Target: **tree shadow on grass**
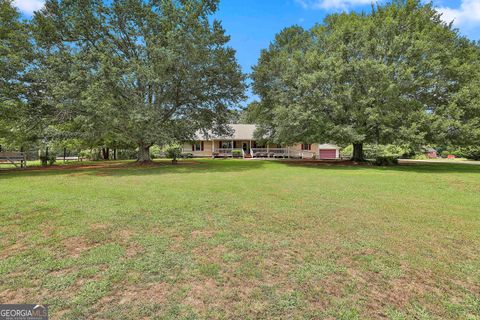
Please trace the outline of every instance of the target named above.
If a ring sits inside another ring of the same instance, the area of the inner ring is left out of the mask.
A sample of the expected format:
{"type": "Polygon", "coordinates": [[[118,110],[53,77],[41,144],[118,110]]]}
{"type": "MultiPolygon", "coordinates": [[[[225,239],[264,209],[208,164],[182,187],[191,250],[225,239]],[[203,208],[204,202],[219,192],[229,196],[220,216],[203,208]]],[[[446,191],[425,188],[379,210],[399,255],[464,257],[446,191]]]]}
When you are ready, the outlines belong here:
{"type": "Polygon", "coordinates": [[[323,170],[360,171],[410,172],[430,174],[473,173],[480,173],[480,165],[433,163],[428,163],[405,164],[394,166],[383,167],[364,164],[357,165],[347,162],[292,161],[244,160],[221,159],[209,160],[180,160],[177,165],[172,165],[170,161],[157,161],[152,165],[138,165],[133,162],[118,162],[112,161],[92,162],[76,165],[64,165],[45,168],[7,169],[0,170],[0,181],[11,178],[53,176],[70,175],[68,176],[83,175],[116,177],[129,176],[146,176],[166,174],[172,174],[216,173],[240,172],[261,169],[268,165],[283,165],[288,167],[305,168],[323,170]]]}
{"type": "Polygon", "coordinates": [[[279,162],[289,166],[298,167],[313,168],[327,170],[363,171],[385,171],[408,172],[423,173],[438,174],[461,173],[476,173],[480,174],[480,165],[464,164],[457,163],[453,164],[443,163],[416,163],[402,164],[390,166],[377,166],[369,164],[354,164],[350,162],[316,162],[312,161],[308,162],[294,161],[284,161],[279,162]]]}
{"type": "Polygon", "coordinates": [[[152,175],[171,174],[176,173],[183,174],[211,172],[215,173],[226,172],[242,172],[242,171],[259,169],[263,167],[266,162],[260,161],[251,161],[224,159],[207,160],[179,160],[178,164],[174,165],[169,161],[156,161],[152,164],[146,165],[140,165],[133,162],[110,162],[106,161],[98,162],[91,162],[84,164],[54,166],[45,168],[39,167],[23,169],[6,169],[0,170],[0,180],[11,178],[26,177],[58,176],[67,175],[71,176],[78,175],[107,176],[115,177],[126,176],[152,175]]]}

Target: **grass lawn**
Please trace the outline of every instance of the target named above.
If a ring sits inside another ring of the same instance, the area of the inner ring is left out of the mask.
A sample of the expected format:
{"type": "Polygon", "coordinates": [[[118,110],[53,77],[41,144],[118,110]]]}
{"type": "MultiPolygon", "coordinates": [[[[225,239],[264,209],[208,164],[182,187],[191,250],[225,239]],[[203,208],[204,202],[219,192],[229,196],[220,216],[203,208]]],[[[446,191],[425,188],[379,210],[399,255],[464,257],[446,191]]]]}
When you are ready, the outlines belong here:
{"type": "Polygon", "coordinates": [[[388,168],[289,164],[281,162],[230,160],[186,161],[175,167],[165,163],[150,167],[136,167],[129,163],[118,163],[111,167],[76,169],[72,167],[50,170],[0,171],[0,303],[49,303],[51,319],[142,319],[146,318],[177,319],[267,318],[352,319],[379,318],[402,319],[480,319],[480,166],[437,164],[423,164],[388,168]]]}

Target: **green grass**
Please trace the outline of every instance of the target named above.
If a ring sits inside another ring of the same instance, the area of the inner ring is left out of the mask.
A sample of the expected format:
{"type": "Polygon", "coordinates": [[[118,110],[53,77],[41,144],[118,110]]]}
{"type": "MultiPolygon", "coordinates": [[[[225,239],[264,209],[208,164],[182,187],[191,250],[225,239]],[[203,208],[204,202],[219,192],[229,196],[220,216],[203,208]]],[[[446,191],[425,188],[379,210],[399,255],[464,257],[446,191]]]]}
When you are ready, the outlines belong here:
{"type": "Polygon", "coordinates": [[[107,168],[0,171],[0,303],[45,303],[50,305],[51,319],[133,319],[144,318],[177,319],[267,318],[346,319],[384,318],[395,319],[480,319],[480,167],[457,164],[424,164],[386,168],[315,165],[297,165],[280,162],[229,160],[202,160],[138,168],[126,162],[107,168]]]}

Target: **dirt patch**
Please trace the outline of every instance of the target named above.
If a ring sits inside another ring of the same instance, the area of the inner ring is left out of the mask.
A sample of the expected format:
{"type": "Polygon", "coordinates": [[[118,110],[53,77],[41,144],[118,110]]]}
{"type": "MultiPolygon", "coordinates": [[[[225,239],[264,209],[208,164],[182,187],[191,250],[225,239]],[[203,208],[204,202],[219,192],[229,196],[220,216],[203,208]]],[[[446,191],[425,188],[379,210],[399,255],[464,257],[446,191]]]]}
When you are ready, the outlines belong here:
{"type": "Polygon", "coordinates": [[[119,241],[129,241],[133,234],[133,231],[129,229],[123,229],[117,232],[116,231],[117,237],[118,240],[119,238],[119,241]]]}
{"type": "Polygon", "coordinates": [[[135,256],[144,252],[145,251],[143,247],[140,245],[136,243],[129,244],[125,252],[125,256],[128,258],[131,258],[135,256]]]}
{"type": "Polygon", "coordinates": [[[71,257],[78,258],[81,254],[81,253],[94,247],[94,245],[92,245],[88,242],[82,237],[71,237],[63,240],[62,243],[65,248],[67,252],[71,257]]]}
{"type": "Polygon", "coordinates": [[[107,230],[110,226],[109,224],[101,223],[94,223],[90,225],[90,228],[94,231],[103,230],[107,230]]]}
{"type": "Polygon", "coordinates": [[[212,308],[212,306],[209,302],[210,299],[220,304],[223,300],[219,298],[220,294],[216,283],[214,279],[205,278],[203,282],[197,281],[191,283],[191,287],[184,301],[184,303],[190,306],[198,312],[204,312],[208,308],[212,308]]]}
{"type": "Polygon", "coordinates": [[[16,241],[16,242],[9,246],[7,246],[0,251],[0,259],[4,259],[9,257],[12,256],[17,255],[23,251],[30,249],[28,245],[20,241],[16,241]]]}
{"type": "MultiPolygon", "coordinates": [[[[35,301],[30,299],[31,297],[32,290],[23,288],[19,288],[12,290],[8,289],[0,292],[0,296],[2,299],[2,303],[17,304],[25,303],[27,301],[35,301]]],[[[42,300],[37,300],[40,301],[42,300]]]]}
{"type": "Polygon", "coordinates": [[[215,233],[214,231],[206,230],[194,230],[193,232],[192,230],[191,237],[194,239],[201,237],[199,238],[211,238],[215,233]]]}
{"type": "Polygon", "coordinates": [[[140,303],[142,304],[152,302],[159,303],[163,303],[166,301],[168,294],[172,291],[172,287],[169,283],[159,282],[150,285],[146,287],[139,287],[132,285],[127,286],[120,288],[115,289],[113,293],[109,295],[102,298],[99,302],[100,306],[101,305],[109,304],[113,302],[120,305],[127,304],[135,304],[140,303]]]}

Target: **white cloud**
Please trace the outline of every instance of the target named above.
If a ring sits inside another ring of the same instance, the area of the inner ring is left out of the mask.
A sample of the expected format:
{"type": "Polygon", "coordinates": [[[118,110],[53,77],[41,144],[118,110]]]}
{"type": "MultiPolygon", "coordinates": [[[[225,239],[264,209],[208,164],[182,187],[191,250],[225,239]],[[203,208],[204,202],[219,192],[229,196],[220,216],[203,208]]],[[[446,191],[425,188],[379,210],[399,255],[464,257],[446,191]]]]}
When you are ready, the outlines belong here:
{"type": "Polygon", "coordinates": [[[459,8],[439,7],[438,10],[443,13],[443,18],[447,23],[454,21],[454,26],[461,27],[470,28],[476,25],[480,24],[480,0],[462,0],[461,4],[459,8]]]}
{"type": "Polygon", "coordinates": [[[26,14],[30,15],[35,11],[39,10],[43,7],[44,3],[44,0],[14,0],[14,5],[19,8],[20,11],[26,14]]]}
{"type": "Polygon", "coordinates": [[[378,2],[378,0],[294,0],[299,4],[306,9],[338,9],[348,9],[349,7],[353,7],[361,5],[366,5],[378,2]]]}

